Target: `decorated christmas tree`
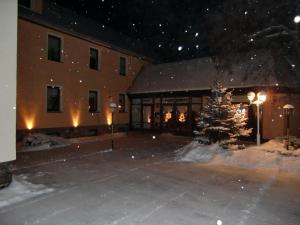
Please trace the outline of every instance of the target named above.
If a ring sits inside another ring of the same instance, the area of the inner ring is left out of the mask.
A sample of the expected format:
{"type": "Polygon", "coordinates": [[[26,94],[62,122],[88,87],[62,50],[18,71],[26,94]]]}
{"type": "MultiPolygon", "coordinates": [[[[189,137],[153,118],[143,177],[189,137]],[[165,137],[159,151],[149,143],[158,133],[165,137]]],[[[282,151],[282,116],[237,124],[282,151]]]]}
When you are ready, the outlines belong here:
{"type": "Polygon", "coordinates": [[[199,142],[206,144],[209,144],[218,142],[225,147],[229,144],[235,143],[240,136],[248,136],[251,132],[252,129],[246,129],[247,118],[245,115],[245,110],[241,108],[241,104],[232,104],[232,93],[225,88],[223,86],[220,81],[215,81],[211,90],[211,96],[208,97],[208,101],[203,110],[200,114],[197,125],[198,130],[194,132],[198,137],[199,142]]]}

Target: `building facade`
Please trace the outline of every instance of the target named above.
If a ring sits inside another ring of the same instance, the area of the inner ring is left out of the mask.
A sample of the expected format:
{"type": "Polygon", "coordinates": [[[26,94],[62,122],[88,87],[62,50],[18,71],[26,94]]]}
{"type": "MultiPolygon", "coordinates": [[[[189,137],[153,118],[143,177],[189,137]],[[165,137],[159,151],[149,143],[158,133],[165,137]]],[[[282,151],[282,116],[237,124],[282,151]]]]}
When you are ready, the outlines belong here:
{"type": "Polygon", "coordinates": [[[253,128],[253,138],[255,137],[257,112],[254,105],[248,106],[247,92],[252,91],[266,91],[268,100],[262,105],[260,113],[261,133],[264,139],[269,139],[286,134],[287,121],[283,105],[292,104],[296,109],[291,116],[291,135],[300,136],[300,79],[294,66],[288,61],[276,62],[270,51],[264,50],[258,50],[234,56],[231,61],[231,68],[225,70],[209,57],[178,62],[154,65],[153,61],[156,57],[145,45],[113,31],[103,25],[60,7],[47,0],[19,0],[18,41],[17,125],[17,135],[21,137],[31,132],[40,132],[68,137],[99,134],[108,131],[112,122],[112,118],[109,105],[113,100],[119,106],[114,115],[114,123],[118,130],[126,130],[128,126],[132,129],[152,130],[191,134],[196,127],[196,118],[206,103],[213,81],[218,80],[222,81],[224,85],[233,91],[234,96],[233,101],[242,105],[245,113],[249,119],[248,126],[253,128]]]}
{"type": "Polygon", "coordinates": [[[114,117],[114,122],[121,129],[125,129],[129,122],[129,102],[126,94],[129,87],[140,70],[152,60],[133,47],[126,43],[119,43],[124,37],[97,24],[93,21],[81,17],[65,9],[59,7],[47,1],[37,0],[19,1],[18,38],[18,52],[17,115],[17,132],[19,137],[31,132],[40,132],[65,136],[94,135],[106,131],[111,123],[111,113],[109,109],[109,103],[114,100],[119,106],[114,117]],[[93,29],[97,28],[99,34],[93,29]]]}
{"type": "Polygon", "coordinates": [[[239,113],[244,113],[248,118],[248,127],[253,129],[251,138],[253,141],[256,137],[257,125],[257,110],[255,105],[249,105],[249,101],[247,97],[248,92],[257,92],[262,91],[266,92],[267,99],[260,108],[260,133],[264,139],[271,139],[277,137],[282,137],[286,135],[287,125],[287,119],[286,112],[282,107],[287,104],[292,104],[295,108],[290,117],[290,133],[294,136],[300,137],[300,97],[299,93],[300,81],[299,77],[295,72],[290,70],[290,66],[287,64],[279,68],[275,64],[274,59],[269,51],[263,50],[257,50],[257,51],[235,56],[232,62],[230,70],[217,69],[215,62],[209,57],[178,62],[154,65],[147,66],[137,77],[128,92],[131,100],[131,112],[130,125],[132,129],[148,129],[162,131],[169,131],[179,133],[191,134],[196,128],[197,118],[207,102],[207,98],[210,94],[210,90],[212,85],[215,80],[221,81],[225,87],[232,91],[233,95],[233,103],[241,105],[239,113]]]}

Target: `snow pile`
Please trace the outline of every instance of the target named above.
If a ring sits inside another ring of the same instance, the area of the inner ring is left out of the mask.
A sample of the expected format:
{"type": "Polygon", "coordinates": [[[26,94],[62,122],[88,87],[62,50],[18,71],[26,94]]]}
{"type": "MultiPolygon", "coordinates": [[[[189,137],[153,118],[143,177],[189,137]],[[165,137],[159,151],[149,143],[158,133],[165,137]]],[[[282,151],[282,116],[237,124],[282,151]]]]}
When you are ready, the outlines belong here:
{"type": "Polygon", "coordinates": [[[208,163],[214,165],[216,164],[236,166],[249,169],[270,169],[279,171],[294,172],[300,173],[300,151],[298,150],[288,151],[284,148],[283,144],[276,140],[272,140],[260,146],[254,146],[246,148],[242,150],[226,150],[221,147],[217,144],[209,145],[204,145],[200,144],[196,141],[194,141],[182,148],[177,151],[177,160],[187,162],[195,162],[208,163]]]}
{"type": "Polygon", "coordinates": [[[70,141],[64,138],[56,136],[51,136],[39,133],[35,133],[27,136],[23,139],[23,146],[21,149],[21,151],[27,151],[25,152],[34,151],[48,150],[50,149],[64,147],[70,145],[70,141]]]}
{"type": "Polygon", "coordinates": [[[18,177],[14,177],[12,182],[9,187],[0,190],[0,208],[6,206],[20,202],[46,193],[52,192],[53,190],[52,188],[48,188],[43,185],[41,185],[33,184],[27,181],[25,176],[16,176],[18,177]]]}
{"type": "Polygon", "coordinates": [[[195,161],[200,162],[208,162],[211,160],[218,154],[223,150],[218,144],[208,145],[199,145],[198,141],[194,141],[179,150],[178,151],[178,158],[182,161],[191,162],[195,161]]]}
{"type": "MultiPolygon", "coordinates": [[[[112,135],[110,134],[100,134],[102,135],[94,136],[83,137],[73,138],[69,139],[70,143],[77,144],[84,143],[88,143],[102,141],[108,140],[112,138],[112,135]]],[[[118,133],[114,133],[113,138],[118,138],[125,137],[127,134],[124,132],[116,132],[118,133]]]]}

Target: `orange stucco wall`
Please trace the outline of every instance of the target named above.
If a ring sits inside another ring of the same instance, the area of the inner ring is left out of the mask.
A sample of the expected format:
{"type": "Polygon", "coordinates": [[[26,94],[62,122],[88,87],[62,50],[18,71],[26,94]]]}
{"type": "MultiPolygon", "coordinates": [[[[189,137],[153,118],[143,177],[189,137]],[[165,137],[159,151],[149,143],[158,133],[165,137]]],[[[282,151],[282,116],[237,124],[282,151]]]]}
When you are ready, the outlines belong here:
{"type": "Polygon", "coordinates": [[[268,97],[266,101],[263,106],[263,138],[269,139],[277,137],[281,137],[286,135],[286,116],[284,113],[283,106],[286,104],[292,104],[295,108],[294,112],[290,117],[290,131],[291,135],[295,136],[300,137],[300,95],[295,94],[275,93],[268,93],[268,97]]]}
{"type": "MultiPolygon", "coordinates": [[[[106,124],[110,113],[108,108],[109,102],[109,96],[112,96],[114,101],[118,103],[118,94],[125,94],[136,75],[147,62],[141,59],[101,45],[101,44],[86,40],[61,32],[21,19],[18,20],[18,66],[17,99],[17,129],[26,129],[31,123],[34,128],[72,127],[74,120],[78,120],[79,126],[89,126],[106,124]],[[46,109],[46,85],[52,85],[62,87],[62,112],[58,113],[48,113],[46,109]],[[47,60],[47,39],[48,33],[62,38],[63,48],[63,62],[56,62],[47,60]],[[88,96],[89,90],[99,90],[100,113],[88,113],[88,96]],[[100,70],[93,70],[89,68],[89,51],[90,47],[97,48],[100,53],[100,70]],[[119,75],[119,56],[127,57],[127,75],[123,76],[119,75]]],[[[129,104],[127,100],[127,111],[124,113],[116,113],[114,119],[115,123],[128,123],[129,117],[129,104]]]]}

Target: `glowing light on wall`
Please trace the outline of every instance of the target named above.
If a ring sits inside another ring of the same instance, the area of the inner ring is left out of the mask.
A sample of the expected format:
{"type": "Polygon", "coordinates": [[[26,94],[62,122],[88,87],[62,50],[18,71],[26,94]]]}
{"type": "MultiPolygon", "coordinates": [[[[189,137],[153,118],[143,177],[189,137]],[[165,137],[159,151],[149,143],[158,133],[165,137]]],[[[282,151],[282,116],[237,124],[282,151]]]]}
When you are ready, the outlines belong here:
{"type": "Polygon", "coordinates": [[[112,123],[112,117],[111,112],[107,112],[106,115],[107,124],[110,126],[112,123]]]}
{"type": "Polygon", "coordinates": [[[149,116],[147,120],[148,123],[151,123],[151,117],[149,116]]]}
{"type": "Polygon", "coordinates": [[[167,121],[172,118],[172,116],[171,112],[167,112],[165,115],[165,122],[169,122],[167,121]]]}
{"type": "Polygon", "coordinates": [[[186,118],[184,113],[180,113],[179,118],[179,122],[183,122],[181,123],[186,122],[186,118]]]}
{"type": "Polygon", "coordinates": [[[75,128],[79,126],[80,122],[80,110],[75,110],[71,112],[71,115],[73,127],[75,127],[75,128]]]}
{"type": "Polygon", "coordinates": [[[28,130],[32,130],[34,126],[34,117],[33,116],[31,117],[26,117],[25,120],[26,127],[28,130]]]}

